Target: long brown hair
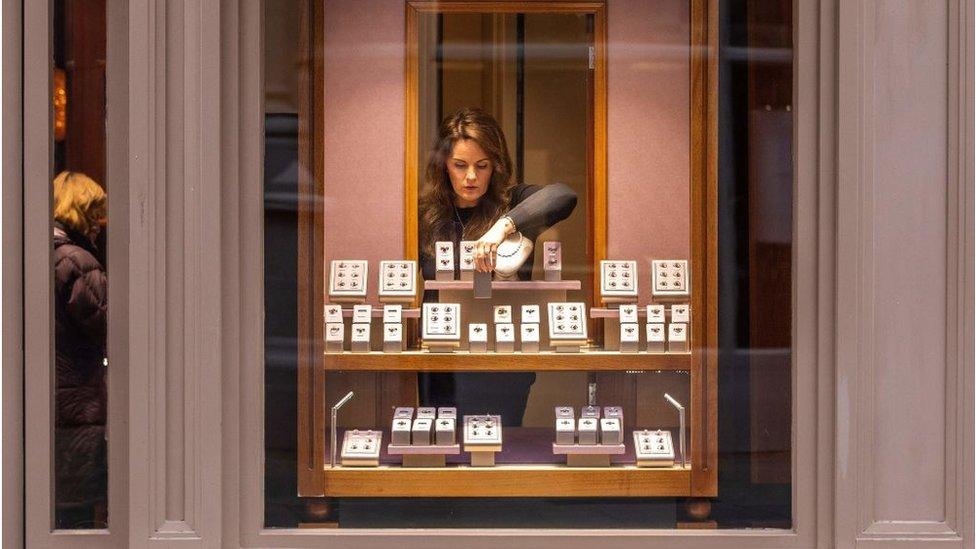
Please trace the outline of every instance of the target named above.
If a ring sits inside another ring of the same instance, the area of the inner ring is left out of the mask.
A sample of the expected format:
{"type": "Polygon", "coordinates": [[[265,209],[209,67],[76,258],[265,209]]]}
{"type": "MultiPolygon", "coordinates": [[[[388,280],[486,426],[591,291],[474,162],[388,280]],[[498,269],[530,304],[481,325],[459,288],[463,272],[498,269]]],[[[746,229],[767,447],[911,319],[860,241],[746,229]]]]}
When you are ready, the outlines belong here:
{"type": "Polygon", "coordinates": [[[453,225],[456,218],[454,202],[455,195],[447,169],[447,163],[453,151],[453,147],[459,140],[472,139],[487,153],[492,165],[492,174],[485,194],[480,198],[463,230],[462,240],[475,240],[481,236],[508,210],[511,190],[514,185],[513,176],[513,165],[501,127],[491,115],[479,108],[463,108],[444,118],[440,126],[438,136],[426,166],[424,185],[419,201],[419,227],[421,250],[433,256],[434,241],[454,239],[453,225]]]}

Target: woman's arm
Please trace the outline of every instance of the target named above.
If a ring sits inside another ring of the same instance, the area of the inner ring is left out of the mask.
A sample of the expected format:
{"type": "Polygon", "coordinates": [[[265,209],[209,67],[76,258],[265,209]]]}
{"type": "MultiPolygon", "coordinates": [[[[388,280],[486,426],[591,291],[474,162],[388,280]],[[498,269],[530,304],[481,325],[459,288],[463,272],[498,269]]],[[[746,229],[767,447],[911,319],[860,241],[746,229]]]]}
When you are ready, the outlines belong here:
{"type": "Polygon", "coordinates": [[[512,202],[513,206],[506,215],[512,220],[516,229],[532,239],[548,228],[565,219],[571,215],[577,203],[577,195],[570,187],[561,183],[554,183],[545,186],[527,185],[519,185],[513,190],[512,202]]]}

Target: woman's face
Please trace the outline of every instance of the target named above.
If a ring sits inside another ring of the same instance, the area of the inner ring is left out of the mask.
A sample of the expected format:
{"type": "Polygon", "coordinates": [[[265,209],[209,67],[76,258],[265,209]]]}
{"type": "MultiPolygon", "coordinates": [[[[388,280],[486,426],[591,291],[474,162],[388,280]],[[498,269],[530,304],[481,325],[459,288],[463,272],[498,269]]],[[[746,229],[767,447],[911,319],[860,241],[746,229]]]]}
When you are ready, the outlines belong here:
{"type": "Polygon", "coordinates": [[[475,206],[487,190],[493,171],[492,163],[488,156],[476,141],[472,139],[461,139],[456,142],[447,161],[447,169],[455,195],[455,205],[462,208],[475,206]]]}

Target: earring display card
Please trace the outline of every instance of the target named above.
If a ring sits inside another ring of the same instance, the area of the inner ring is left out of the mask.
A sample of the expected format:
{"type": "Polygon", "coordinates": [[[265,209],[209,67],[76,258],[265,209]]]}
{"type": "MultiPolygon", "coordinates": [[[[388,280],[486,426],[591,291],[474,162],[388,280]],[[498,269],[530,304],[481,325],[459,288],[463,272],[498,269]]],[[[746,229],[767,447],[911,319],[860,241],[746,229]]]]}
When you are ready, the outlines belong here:
{"type": "Polygon", "coordinates": [[[476,353],[483,353],[487,352],[488,331],[487,324],[481,323],[473,323],[469,325],[469,333],[468,337],[469,345],[469,352],[476,353]]]}
{"type": "Polygon", "coordinates": [[[676,304],[671,306],[671,323],[690,323],[690,307],[686,304],[676,304]]]}
{"type": "Polygon", "coordinates": [[[355,323],[352,325],[351,344],[351,348],[352,352],[361,353],[369,352],[370,348],[370,324],[366,323],[355,323]]]}
{"type": "Polygon", "coordinates": [[[417,262],[410,260],[401,261],[380,261],[379,294],[380,299],[394,299],[411,300],[417,295],[417,262]]]}
{"type": "Polygon", "coordinates": [[[343,323],[342,306],[337,304],[328,304],[324,306],[325,314],[325,323],[343,323]]]}
{"type": "Polygon", "coordinates": [[[353,309],[353,316],[352,321],[354,324],[359,323],[364,323],[369,324],[372,319],[372,306],[367,304],[363,305],[355,305],[353,309]]]}
{"type": "Polygon", "coordinates": [[[638,323],[638,308],[636,304],[623,304],[619,306],[619,321],[621,324],[630,323],[638,323]]]}
{"type": "Polygon", "coordinates": [[[326,324],[325,330],[326,352],[335,353],[340,353],[343,351],[344,333],[344,324],[341,322],[326,324]]]}
{"type": "Polygon", "coordinates": [[[679,323],[673,323],[668,325],[668,348],[669,352],[688,352],[687,324],[679,323]]]}
{"type": "Polygon", "coordinates": [[[384,352],[389,353],[398,353],[402,351],[403,342],[402,337],[402,324],[398,323],[384,323],[384,333],[383,348],[384,352]]]}
{"type": "Polygon", "coordinates": [[[659,430],[654,431],[644,430],[633,433],[637,467],[673,467],[675,460],[675,453],[670,432],[659,430]]]}
{"type": "Polygon", "coordinates": [[[581,302],[563,303],[548,303],[549,325],[549,336],[551,340],[585,341],[587,337],[587,326],[585,312],[585,304],[581,302]]]}
{"type": "Polygon", "coordinates": [[[689,295],[690,283],[688,273],[688,264],[686,260],[652,260],[652,294],[656,297],[685,297],[689,295]]]}
{"type": "Polygon", "coordinates": [[[575,419],[562,417],[556,419],[555,429],[556,431],[556,444],[569,445],[575,444],[575,419]]]}
{"type": "Polygon", "coordinates": [[[609,297],[631,297],[636,298],[638,294],[637,261],[601,260],[601,295],[609,297]]]}
{"type": "Polygon", "coordinates": [[[639,337],[640,331],[638,323],[620,323],[620,352],[625,353],[635,353],[639,351],[639,337]]]}
{"type": "Polygon", "coordinates": [[[646,330],[647,352],[654,353],[661,353],[665,351],[666,335],[664,323],[648,323],[646,326],[646,330]]]}
{"type": "Polygon", "coordinates": [[[367,291],[368,261],[363,260],[331,260],[329,292],[331,298],[360,298],[365,299],[367,291]]]}
{"type": "Polygon", "coordinates": [[[514,325],[510,323],[495,324],[495,351],[499,353],[510,353],[514,352],[515,332],[514,325]]]}
{"type": "Polygon", "coordinates": [[[439,281],[449,281],[454,279],[454,243],[450,241],[439,241],[435,243],[435,254],[436,270],[435,279],[439,281]]]}
{"type": "Polygon", "coordinates": [[[423,303],[423,326],[422,335],[423,339],[428,340],[459,341],[460,337],[460,304],[428,303],[423,303]]]}
{"type": "Polygon", "coordinates": [[[522,305],[521,308],[520,322],[524,324],[541,324],[540,311],[539,305],[522,305]]]}
{"type": "Polygon", "coordinates": [[[512,309],[510,305],[500,305],[494,307],[494,324],[512,323],[512,309]]]}
{"type": "Polygon", "coordinates": [[[396,304],[388,304],[384,305],[383,318],[384,323],[393,323],[398,324],[402,322],[402,305],[396,304]]]}
{"type": "Polygon", "coordinates": [[[605,445],[614,445],[623,443],[623,438],[621,421],[616,418],[602,418],[600,421],[601,443],[605,445]]]}
{"type": "Polygon", "coordinates": [[[646,323],[665,323],[665,305],[646,305],[647,316],[646,323]]]}
{"type": "Polygon", "coordinates": [[[539,324],[522,324],[520,327],[521,352],[526,353],[535,353],[539,352],[539,324]]]}
{"type": "Polygon", "coordinates": [[[543,260],[544,266],[545,280],[550,281],[557,281],[561,280],[561,272],[562,268],[561,255],[561,244],[557,241],[546,241],[543,246],[544,254],[543,260]]]}
{"type": "Polygon", "coordinates": [[[598,443],[598,427],[599,421],[597,418],[587,417],[581,417],[578,421],[578,425],[577,429],[578,435],[578,444],[583,445],[594,445],[598,443]]]}
{"type": "Polygon", "coordinates": [[[369,430],[364,431],[352,430],[344,433],[340,456],[342,466],[378,466],[382,436],[382,432],[369,430]]]}
{"type": "Polygon", "coordinates": [[[459,258],[460,262],[460,274],[461,280],[473,280],[475,269],[474,257],[476,241],[461,241],[460,244],[459,258]]]}

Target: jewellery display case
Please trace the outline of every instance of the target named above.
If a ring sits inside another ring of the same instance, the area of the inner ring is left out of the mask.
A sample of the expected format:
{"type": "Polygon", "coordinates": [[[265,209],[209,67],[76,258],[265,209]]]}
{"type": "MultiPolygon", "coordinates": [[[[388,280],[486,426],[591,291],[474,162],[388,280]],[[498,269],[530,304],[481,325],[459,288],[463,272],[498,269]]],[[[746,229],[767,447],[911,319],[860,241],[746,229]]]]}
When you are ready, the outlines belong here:
{"type": "MultiPolygon", "coordinates": [[[[363,206],[351,183],[328,175],[329,167],[342,174],[341,159],[325,158],[304,182],[308,196],[327,196],[325,207],[313,200],[299,203],[299,241],[307,252],[299,256],[299,330],[302,334],[298,378],[298,489],[302,497],[711,497],[717,495],[716,372],[716,316],[714,154],[707,146],[714,130],[708,95],[705,1],[691,2],[686,90],[691,119],[686,121],[685,181],[668,183],[681,197],[673,204],[656,204],[661,232],[649,230],[642,215],[626,214],[623,224],[609,210],[636,187],[608,173],[608,148],[615,139],[608,125],[608,49],[605,2],[406,2],[406,132],[402,194],[383,203],[383,217],[403,223],[370,224],[379,211],[372,205],[363,206]],[[586,159],[574,214],[581,230],[549,230],[536,238],[531,279],[480,273],[472,267],[474,241],[437,242],[432,256],[434,268],[426,278],[421,267],[418,205],[431,130],[427,66],[431,15],[487,13],[499,17],[540,13],[578,17],[588,42],[589,67],[583,68],[587,104],[582,133],[586,159]],[[432,397],[425,385],[433,379],[504,380],[515,374],[531,376],[514,418],[507,403],[492,409],[489,395],[468,406],[459,388],[456,402],[432,397]]],[[[654,193],[636,196],[637,203],[652,201],[654,193]]],[[[318,67],[316,79],[327,79],[327,67],[318,67]]]]}

